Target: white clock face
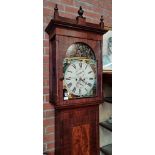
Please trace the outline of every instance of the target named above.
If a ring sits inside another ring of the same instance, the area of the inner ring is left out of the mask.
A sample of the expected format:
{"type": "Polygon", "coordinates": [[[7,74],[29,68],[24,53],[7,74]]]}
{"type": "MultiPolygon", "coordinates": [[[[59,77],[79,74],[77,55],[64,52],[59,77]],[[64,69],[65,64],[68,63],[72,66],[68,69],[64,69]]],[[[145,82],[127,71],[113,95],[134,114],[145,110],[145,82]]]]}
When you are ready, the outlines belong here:
{"type": "Polygon", "coordinates": [[[81,96],[83,96],[89,93],[92,89],[94,85],[95,81],[95,74],[93,70],[90,65],[82,61],[75,60],[77,61],[73,61],[68,67],[65,72],[64,78],[64,82],[68,91],[74,95],[81,96]]]}

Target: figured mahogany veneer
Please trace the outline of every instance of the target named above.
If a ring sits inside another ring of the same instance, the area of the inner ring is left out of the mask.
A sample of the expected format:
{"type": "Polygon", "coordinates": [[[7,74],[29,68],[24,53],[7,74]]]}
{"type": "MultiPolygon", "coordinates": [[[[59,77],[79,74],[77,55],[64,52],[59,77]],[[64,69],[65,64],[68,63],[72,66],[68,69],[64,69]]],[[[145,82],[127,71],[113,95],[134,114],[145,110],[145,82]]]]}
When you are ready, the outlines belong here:
{"type": "Polygon", "coordinates": [[[59,16],[58,8],[56,4],[54,15],[54,19],[52,19],[45,30],[49,35],[49,42],[50,50],[49,54],[50,70],[50,101],[55,107],[55,155],[99,155],[99,125],[98,127],[99,119],[99,103],[103,102],[102,81],[102,42],[103,34],[108,31],[108,27],[104,26],[103,17],[101,17],[99,24],[94,24],[86,22],[86,18],[82,16],[84,12],[81,6],[78,12],[79,16],[75,20],[62,17],[59,16]],[[91,47],[94,52],[96,58],[97,64],[97,92],[95,97],[84,98],[69,100],[64,100],[63,95],[63,61],[66,56],[66,52],[69,46],[77,42],[81,42],[86,44],[91,47]]]}
{"type": "Polygon", "coordinates": [[[98,114],[98,106],[94,105],[96,106],[88,106],[79,108],[71,109],[60,110],[56,110],[56,122],[55,120],[56,126],[56,133],[55,137],[56,143],[56,154],[61,155],[99,155],[99,139],[98,114]]]}

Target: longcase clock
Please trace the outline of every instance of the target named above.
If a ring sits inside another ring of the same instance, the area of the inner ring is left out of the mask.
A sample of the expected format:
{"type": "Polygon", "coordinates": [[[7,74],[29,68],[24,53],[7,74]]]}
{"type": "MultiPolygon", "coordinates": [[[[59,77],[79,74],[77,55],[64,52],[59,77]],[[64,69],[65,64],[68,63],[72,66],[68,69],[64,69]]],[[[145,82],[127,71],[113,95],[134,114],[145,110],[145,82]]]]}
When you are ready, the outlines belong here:
{"type": "Polygon", "coordinates": [[[54,9],[54,18],[50,22],[45,30],[49,34],[50,50],[50,102],[54,104],[55,110],[55,155],[99,155],[99,130],[98,126],[99,120],[99,103],[101,103],[103,99],[102,84],[102,39],[103,34],[107,32],[106,28],[103,22],[103,17],[102,15],[99,24],[94,24],[86,22],[86,18],[82,16],[84,12],[81,6],[78,11],[78,15],[75,19],[71,19],[59,16],[57,4],[54,9]]]}

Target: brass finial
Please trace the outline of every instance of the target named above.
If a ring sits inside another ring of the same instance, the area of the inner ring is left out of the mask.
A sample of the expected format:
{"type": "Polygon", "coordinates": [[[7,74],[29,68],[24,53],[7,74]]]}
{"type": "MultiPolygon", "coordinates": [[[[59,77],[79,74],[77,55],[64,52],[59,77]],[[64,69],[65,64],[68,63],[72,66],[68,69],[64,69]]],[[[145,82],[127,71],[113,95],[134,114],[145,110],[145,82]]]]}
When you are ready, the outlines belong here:
{"type": "Polygon", "coordinates": [[[104,28],[104,21],[103,14],[100,19],[100,27],[103,28],[104,28]]]}
{"type": "Polygon", "coordinates": [[[58,9],[58,5],[56,3],[54,10],[54,19],[56,19],[59,15],[58,9]]]}
{"type": "Polygon", "coordinates": [[[81,5],[78,11],[79,17],[83,17],[84,9],[83,11],[82,7],[81,5]]]}

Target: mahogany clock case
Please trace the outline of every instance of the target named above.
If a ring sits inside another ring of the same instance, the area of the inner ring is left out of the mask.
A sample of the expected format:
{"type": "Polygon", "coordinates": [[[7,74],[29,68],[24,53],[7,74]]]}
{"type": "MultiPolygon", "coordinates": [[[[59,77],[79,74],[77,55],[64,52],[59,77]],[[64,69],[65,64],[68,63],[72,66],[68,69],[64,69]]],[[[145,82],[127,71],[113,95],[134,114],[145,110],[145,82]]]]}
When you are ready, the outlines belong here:
{"type": "Polygon", "coordinates": [[[64,17],[60,17],[58,11],[57,4],[54,10],[54,19],[52,19],[45,30],[49,35],[49,45],[50,47],[49,56],[50,70],[49,68],[50,86],[50,103],[54,104],[55,112],[55,155],[99,155],[99,103],[103,103],[102,72],[102,42],[103,34],[109,30],[105,28],[103,21],[103,17],[102,15],[99,24],[94,24],[86,22],[86,18],[82,16],[84,12],[81,6],[78,12],[79,16],[74,19],[69,19],[64,17]],[[68,100],[64,100],[64,94],[63,87],[64,79],[63,64],[66,57],[66,53],[68,48],[75,43],[82,43],[90,47],[94,53],[97,66],[96,67],[96,95],[92,97],[86,97],[75,99],[68,100]]]}

